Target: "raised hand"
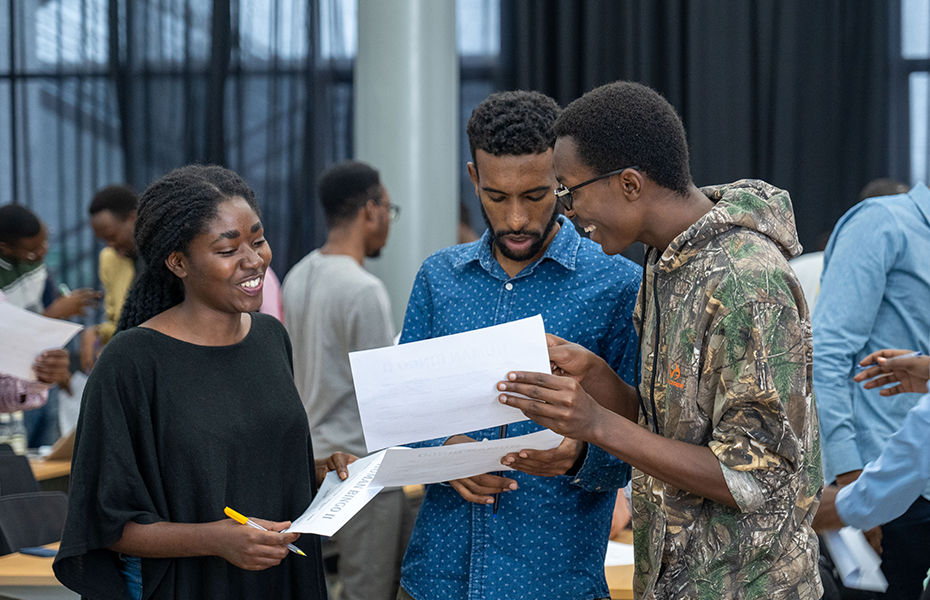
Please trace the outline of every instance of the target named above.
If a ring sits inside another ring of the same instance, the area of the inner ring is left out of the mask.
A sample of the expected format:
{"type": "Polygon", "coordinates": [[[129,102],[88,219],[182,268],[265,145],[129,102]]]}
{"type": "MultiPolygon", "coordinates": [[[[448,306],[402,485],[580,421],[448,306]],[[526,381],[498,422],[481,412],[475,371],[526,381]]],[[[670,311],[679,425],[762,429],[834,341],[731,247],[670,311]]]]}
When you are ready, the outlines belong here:
{"type": "Polygon", "coordinates": [[[498,383],[498,390],[504,392],[498,397],[501,403],[518,408],[529,418],[541,425],[569,438],[577,440],[584,440],[588,438],[598,423],[598,417],[604,410],[584,389],[579,381],[572,377],[566,377],[540,373],[524,372],[510,372],[507,381],[498,383]],[[528,398],[517,397],[510,394],[520,394],[528,398]]]}
{"type": "Polygon", "coordinates": [[[856,375],[853,380],[862,383],[865,389],[872,389],[887,386],[891,386],[878,392],[883,396],[891,396],[901,393],[924,393],[928,391],[927,382],[930,377],[930,356],[904,356],[914,353],[909,350],[897,349],[883,349],[867,356],[860,362],[860,366],[869,367],[856,375]]]}
{"type": "Polygon", "coordinates": [[[96,306],[100,298],[102,298],[102,293],[89,288],[73,290],[68,296],[61,296],[51,303],[46,309],[44,313],[46,317],[61,319],[66,319],[78,315],[83,315],[88,307],[96,306]]]}

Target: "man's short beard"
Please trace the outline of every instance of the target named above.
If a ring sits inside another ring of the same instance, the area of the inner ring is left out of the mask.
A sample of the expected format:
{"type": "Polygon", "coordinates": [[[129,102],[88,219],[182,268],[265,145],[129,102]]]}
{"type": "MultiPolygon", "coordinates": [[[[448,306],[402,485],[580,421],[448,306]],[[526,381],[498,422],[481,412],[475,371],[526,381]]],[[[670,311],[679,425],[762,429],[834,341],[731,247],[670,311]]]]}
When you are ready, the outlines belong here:
{"type": "Polygon", "coordinates": [[[537,235],[537,232],[524,230],[518,231],[495,231],[484,208],[483,203],[479,203],[480,210],[491,238],[492,247],[496,247],[499,252],[507,259],[520,262],[530,260],[540,252],[554,227],[559,214],[557,202],[553,206],[553,212],[542,233],[537,235]],[[504,235],[524,235],[536,237],[531,247],[524,252],[519,254],[513,252],[500,240],[504,235]]]}

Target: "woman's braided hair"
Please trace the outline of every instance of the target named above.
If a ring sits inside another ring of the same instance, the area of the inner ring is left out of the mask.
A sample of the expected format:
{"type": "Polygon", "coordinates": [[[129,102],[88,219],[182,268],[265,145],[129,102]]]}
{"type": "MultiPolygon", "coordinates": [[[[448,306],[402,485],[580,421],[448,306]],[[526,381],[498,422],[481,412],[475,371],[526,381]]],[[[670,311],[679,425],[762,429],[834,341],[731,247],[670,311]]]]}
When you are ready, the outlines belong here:
{"type": "Polygon", "coordinates": [[[204,231],[211,220],[216,217],[219,203],[238,197],[242,198],[259,214],[253,191],[239,175],[225,168],[213,165],[189,165],[172,171],[150,185],[140,198],[138,215],[135,225],[134,237],[141,266],[123,307],[118,327],[119,331],[135,327],[183,301],[184,289],[182,282],[166,267],[166,259],[175,251],[186,252],[193,239],[204,231]]]}

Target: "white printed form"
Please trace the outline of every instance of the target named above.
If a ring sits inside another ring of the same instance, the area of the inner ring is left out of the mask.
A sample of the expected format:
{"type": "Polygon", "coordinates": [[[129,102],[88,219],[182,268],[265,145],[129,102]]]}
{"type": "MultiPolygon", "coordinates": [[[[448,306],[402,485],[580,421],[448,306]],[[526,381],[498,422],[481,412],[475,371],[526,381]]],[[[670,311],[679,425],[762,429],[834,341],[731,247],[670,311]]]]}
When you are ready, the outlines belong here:
{"type": "Polygon", "coordinates": [[[355,352],[349,354],[363,430],[369,451],[527,420],[521,411],[499,403],[496,385],[509,371],[551,372],[542,316],[537,315],[526,319],[468,332],[384,348],[355,352]]]}
{"type": "Polygon", "coordinates": [[[0,372],[22,379],[36,381],[32,366],[36,358],[43,350],[63,347],[83,326],[67,321],[49,318],[35,314],[6,302],[0,302],[0,368],[0,372]]]}
{"type": "Polygon", "coordinates": [[[425,448],[392,447],[367,456],[349,465],[349,478],[341,482],[335,472],[328,473],[314,500],[303,514],[293,522],[288,531],[331,536],[356,514],[384,487],[434,483],[473,476],[489,472],[514,470],[501,464],[500,460],[509,453],[524,449],[545,450],[557,447],[564,437],[546,429],[530,434],[512,438],[425,448]]]}
{"type": "Polygon", "coordinates": [[[388,449],[371,484],[383,487],[435,483],[469,477],[490,472],[514,470],[501,464],[500,460],[509,453],[526,449],[533,450],[547,450],[557,447],[564,437],[550,430],[544,429],[534,433],[517,437],[435,447],[417,448],[393,447],[388,449]]]}
{"type": "Polygon", "coordinates": [[[300,533],[311,533],[330,537],[356,514],[381,490],[383,486],[374,486],[370,483],[379,469],[385,450],[360,459],[348,466],[349,476],[345,481],[341,481],[335,471],[328,472],[311,504],[300,517],[293,521],[291,527],[285,530],[300,533]]]}

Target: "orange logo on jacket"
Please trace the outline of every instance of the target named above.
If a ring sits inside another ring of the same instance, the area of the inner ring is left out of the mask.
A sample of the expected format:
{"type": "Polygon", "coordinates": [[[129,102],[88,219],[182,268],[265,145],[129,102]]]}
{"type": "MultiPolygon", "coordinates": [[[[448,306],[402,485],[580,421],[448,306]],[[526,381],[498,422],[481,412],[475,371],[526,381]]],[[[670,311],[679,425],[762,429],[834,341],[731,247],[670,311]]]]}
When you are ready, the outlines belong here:
{"type": "Polygon", "coordinates": [[[684,388],[684,383],[679,380],[681,375],[680,368],[678,363],[669,363],[669,369],[668,382],[669,384],[682,389],[684,388]]]}

